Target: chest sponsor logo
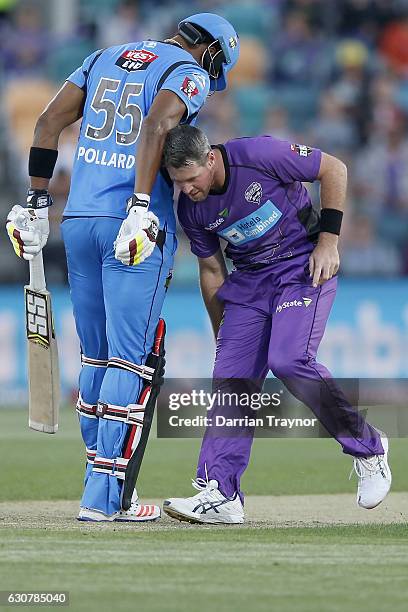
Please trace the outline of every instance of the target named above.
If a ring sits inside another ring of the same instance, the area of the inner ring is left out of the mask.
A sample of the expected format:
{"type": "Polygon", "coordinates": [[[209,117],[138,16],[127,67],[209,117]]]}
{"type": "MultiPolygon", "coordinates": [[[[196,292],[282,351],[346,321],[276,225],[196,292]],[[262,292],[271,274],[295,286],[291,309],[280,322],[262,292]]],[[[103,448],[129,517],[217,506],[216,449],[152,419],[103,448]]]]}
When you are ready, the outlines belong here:
{"type": "Polygon", "coordinates": [[[218,214],[220,218],[216,219],[215,221],[208,224],[205,228],[207,230],[213,230],[223,224],[228,216],[229,212],[228,208],[224,208],[223,210],[218,213],[218,214]]]}
{"type": "Polygon", "coordinates": [[[300,300],[286,301],[276,307],[276,313],[278,313],[288,308],[308,307],[312,302],[311,298],[302,297],[302,299],[300,300]]]}
{"type": "Polygon", "coordinates": [[[116,65],[130,73],[131,72],[141,70],[146,70],[150,66],[152,62],[159,58],[157,54],[145,49],[140,50],[127,50],[119,57],[115,63],[116,65]]]}
{"type": "Polygon", "coordinates": [[[291,150],[299,155],[299,156],[303,157],[307,157],[312,153],[313,149],[305,145],[295,144],[291,144],[291,150]]]}
{"type": "Polygon", "coordinates": [[[260,183],[258,182],[254,182],[250,185],[249,185],[245,192],[245,198],[247,202],[259,204],[261,200],[262,194],[262,187],[260,183]]]}
{"type": "Polygon", "coordinates": [[[191,78],[187,77],[184,80],[182,85],[180,89],[183,93],[187,95],[188,99],[190,100],[196,95],[199,93],[196,82],[191,78]]]}
{"type": "Polygon", "coordinates": [[[216,233],[229,242],[234,245],[242,245],[251,241],[259,238],[272,229],[279,221],[282,216],[282,212],[269,200],[264,204],[255,212],[243,218],[226,228],[216,233]]]}

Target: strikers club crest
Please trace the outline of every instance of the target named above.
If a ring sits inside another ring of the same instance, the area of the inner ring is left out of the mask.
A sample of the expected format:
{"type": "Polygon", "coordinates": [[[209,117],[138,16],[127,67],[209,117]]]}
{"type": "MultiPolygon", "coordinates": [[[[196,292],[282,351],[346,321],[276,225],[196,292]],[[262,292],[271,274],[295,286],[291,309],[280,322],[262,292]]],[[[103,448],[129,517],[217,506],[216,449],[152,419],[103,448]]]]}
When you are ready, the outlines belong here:
{"type": "Polygon", "coordinates": [[[180,89],[188,98],[190,100],[196,95],[200,92],[199,91],[195,82],[195,81],[188,77],[187,76],[184,80],[182,85],[180,89]]]}

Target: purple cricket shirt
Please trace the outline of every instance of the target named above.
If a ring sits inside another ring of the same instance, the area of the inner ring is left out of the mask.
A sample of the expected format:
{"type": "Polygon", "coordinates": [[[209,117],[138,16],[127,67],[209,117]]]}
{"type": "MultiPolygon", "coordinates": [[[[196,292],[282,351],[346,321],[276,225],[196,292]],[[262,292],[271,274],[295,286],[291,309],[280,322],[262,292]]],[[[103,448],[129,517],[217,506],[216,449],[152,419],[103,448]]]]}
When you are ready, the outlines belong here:
{"type": "Polygon", "coordinates": [[[178,211],[179,222],[190,240],[191,251],[200,258],[213,256],[220,246],[220,237],[229,242],[224,254],[231,259],[237,269],[249,269],[310,253],[313,249],[319,233],[320,219],[319,214],[313,207],[307,189],[302,185],[302,181],[313,182],[317,177],[320,168],[321,150],[276,139],[269,135],[251,138],[241,138],[228,141],[225,145],[217,145],[222,154],[226,176],[224,186],[218,191],[211,191],[207,199],[201,202],[194,202],[182,193],[179,198],[178,211]]]}

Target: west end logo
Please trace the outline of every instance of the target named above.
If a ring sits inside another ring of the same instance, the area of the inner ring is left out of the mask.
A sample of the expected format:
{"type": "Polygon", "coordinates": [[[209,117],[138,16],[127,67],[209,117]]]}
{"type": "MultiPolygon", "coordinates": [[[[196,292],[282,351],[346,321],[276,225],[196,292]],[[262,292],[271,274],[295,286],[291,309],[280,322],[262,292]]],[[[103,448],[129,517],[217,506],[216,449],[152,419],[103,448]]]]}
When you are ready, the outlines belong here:
{"type": "Polygon", "coordinates": [[[249,185],[245,192],[245,198],[247,202],[259,204],[261,200],[262,194],[262,187],[260,183],[258,182],[254,182],[250,185],[249,185]]]}

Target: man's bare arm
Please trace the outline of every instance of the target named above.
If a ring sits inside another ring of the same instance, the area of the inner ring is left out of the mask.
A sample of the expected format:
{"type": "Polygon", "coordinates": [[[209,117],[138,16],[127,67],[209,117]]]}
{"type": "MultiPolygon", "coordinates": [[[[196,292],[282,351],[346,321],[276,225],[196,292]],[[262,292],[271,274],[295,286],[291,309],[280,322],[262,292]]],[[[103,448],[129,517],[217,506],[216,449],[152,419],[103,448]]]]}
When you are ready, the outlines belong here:
{"type": "Polygon", "coordinates": [[[213,256],[206,258],[198,258],[199,264],[200,287],[204,302],[211,321],[215,337],[217,337],[223,314],[223,303],[217,298],[216,294],[218,290],[224,282],[227,276],[227,271],[224,258],[220,248],[213,256]]]}
{"type": "Polygon", "coordinates": [[[183,116],[186,112],[186,106],[178,96],[173,92],[169,90],[163,90],[158,93],[152,105],[148,114],[143,121],[139,139],[139,143],[136,160],[137,175],[135,185],[135,193],[142,193],[150,195],[158,172],[160,168],[163,148],[165,139],[168,131],[178,125],[183,116]]]}
{"type": "Polygon", "coordinates": [[[342,161],[335,157],[325,153],[322,153],[321,163],[317,179],[321,182],[321,207],[335,209],[343,211],[346,196],[347,184],[347,167],[342,161]]]}
{"type": "MultiPolygon", "coordinates": [[[[346,195],[347,185],[347,169],[344,163],[340,160],[323,152],[319,172],[317,179],[321,182],[321,191],[320,196],[322,209],[326,208],[335,209],[343,212],[346,195]]],[[[313,286],[317,287],[318,284],[322,284],[336,274],[340,266],[339,256],[337,248],[338,242],[338,235],[327,232],[321,232],[319,236],[318,244],[312,253],[309,260],[310,268],[310,274],[313,278],[313,286]]]]}
{"type": "MultiPolygon", "coordinates": [[[[85,95],[82,89],[72,83],[67,81],[50,102],[37,121],[34,133],[33,146],[48,149],[57,150],[59,137],[64,128],[78,120],[82,115],[85,95]]],[[[37,177],[31,177],[31,187],[34,189],[48,189],[49,179],[37,177]]]]}

